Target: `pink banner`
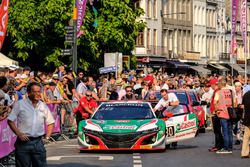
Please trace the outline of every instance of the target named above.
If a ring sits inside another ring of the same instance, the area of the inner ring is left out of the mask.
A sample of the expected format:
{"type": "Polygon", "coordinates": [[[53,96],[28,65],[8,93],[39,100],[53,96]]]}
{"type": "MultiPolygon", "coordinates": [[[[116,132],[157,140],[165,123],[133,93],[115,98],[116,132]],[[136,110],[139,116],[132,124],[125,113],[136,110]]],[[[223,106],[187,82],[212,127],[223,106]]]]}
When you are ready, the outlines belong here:
{"type": "Polygon", "coordinates": [[[7,123],[7,119],[3,119],[5,120],[0,121],[0,159],[8,155],[12,152],[13,152],[15,148],[14,149],[14,144],[16,140],[16,136],[9,127],[7,123]]]}
{"type": "Polygon", "coordinates": [[[77,0],[77,38],[81,36],[82,33],[81,33],[80,29],[82,25],[83,20],[85,15],[87,0],[77,0]]]}
{"type": "Polygon", "coordinates": [[[244,50],[246,54],[247,50],[247,2],[246,0],[242,0],[241,7],[240,21],[240,25],[242,37],[244,46],[244,50]]]}
{"type": "Polygon", "coordinates": [[[231,38],[231,52],[232,56],[234,52],[233,53],[234,49],[233,43],[235,36],[237,21],[238,9],[239,1],[237,0],[232,0],[232,23],[231,38]]]}
{"type": "MultiPolygon", "coordinates": [[[[53,131],[53,133],[60,133],[61,129],[60,124],[60,116],[57,111],[58,109],[58,105],[51,104],[47,104],[47,105],[49,108],[55,120],[55,125],[53,131]]],[[[45,126],[45,131],[47,131],[47,126],[45,126]]]]}

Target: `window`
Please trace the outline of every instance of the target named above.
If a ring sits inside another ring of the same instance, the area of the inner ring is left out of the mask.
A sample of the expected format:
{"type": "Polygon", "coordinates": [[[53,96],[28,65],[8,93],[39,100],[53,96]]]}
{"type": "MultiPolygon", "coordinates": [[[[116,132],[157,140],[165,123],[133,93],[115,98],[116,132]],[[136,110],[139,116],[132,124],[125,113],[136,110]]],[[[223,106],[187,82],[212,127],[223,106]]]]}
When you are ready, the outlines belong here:
{"type": "Polygon", "coordinates": [[[157,30],[155,28],[153,33],[154,39],[154,46],[157,46],[157,30]]]}
{"type": "Polygon", "coordinates": [[[153,13],[153,17],[156,18],[157,18],[157,4],[156,0],[154,0],[153,9],[154,9],[153,13]]]}
{"type": "Polygon", "coordinates": [[[136,40],[136,46],[144,46],[144,32],[142,31],[143,32],[139,32],[139,33],[136,40]]]}
{"type": "Polygon", "coordinates": [[[148,0],[147,7],[147,13],[148,17],[151,17],[151,0],[148,0]]]}
{"type": "Polygon", "coordinates": [[[150,35],[150,29],[147,29],[147,46],[150,46],[151,45],[151,41],[149,40],[151,40],[150,35]]]}

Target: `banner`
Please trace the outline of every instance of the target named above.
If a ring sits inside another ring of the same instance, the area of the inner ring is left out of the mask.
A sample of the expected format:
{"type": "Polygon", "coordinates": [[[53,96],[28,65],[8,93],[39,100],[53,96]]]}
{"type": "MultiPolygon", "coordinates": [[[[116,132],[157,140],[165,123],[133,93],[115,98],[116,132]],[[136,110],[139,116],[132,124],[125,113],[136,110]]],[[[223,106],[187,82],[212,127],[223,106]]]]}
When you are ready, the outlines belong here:
{"type": "Polygon", "coordinates": [[[241,6],[240,21],[240,26],[243,42],[245,54],[247,51],[247,0],[242,0],[241,6]]]}
{"type": "Polygon", "coordinates": [[[231,38],[231,55],[233,55],[234,46],[233,45],[234,41],[233,43],[235,36],[237,22],[238,8],[239,0],[232,0],[232,23],[231,38]]]}
{"type": "Polygon", "coordinates": [[[5,120],[0,121],[0,159],[8,155],[12,152],[13,152],[15,148],[14,147],[15,142],[16,140],[16,136],[12,131],[8,125],[7,123],[7,119],[3,119],[5,120]]]}
{"type": "MultiPolygon", "coordinates": [[[[51,113],[53,116],[55,120],[54,128],[52,133],[60,133],[61,129],[60,122],[60,115],[58,113],[58,105],[52,104],[47,104],[48,108],[50,109],[51,113]]],[[[45,127],[45,131],[47,132],[47,124],[45,127]]]]}
{"type": "Polygon", "coordinates": [[[2,4],[0,6],[0,50],[1,50],[6,34],[7,25],[8,21],[8,14],[9,0],[2,0],[2,4]]]}
{"type": "Polygon", "coordinates": [[[80,29],[82,25],[83,20],[85,15],[87,0],[77,0],[77,38],[78,38],[80,37],[82,33],[81,33],[80,29]]]}

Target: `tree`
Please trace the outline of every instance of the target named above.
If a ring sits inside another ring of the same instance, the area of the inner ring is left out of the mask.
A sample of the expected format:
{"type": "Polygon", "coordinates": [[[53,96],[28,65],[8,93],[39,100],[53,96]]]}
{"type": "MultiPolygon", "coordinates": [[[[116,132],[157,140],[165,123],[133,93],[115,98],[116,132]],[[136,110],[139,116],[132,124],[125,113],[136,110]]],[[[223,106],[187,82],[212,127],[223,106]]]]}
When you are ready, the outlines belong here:
{"type": "MultiPolygon", "coordinates": [[[[4,46],[3,51],[14,58],[17,58],[25,62],[25,65],[30,65],[32,68],[44,70],[44,66],[51,67],[57,66],[63,63],[69,64],[73,58],[60,56],[60,51],[66,47],[69,47],[64,41],[65,32],[64,27],[68,25],[72,15],[74,0],[12,0],[10,3],[9,13],[8,34],[4,46]]],[[[136,17],[143,14],[143,10],[135,8],[132,0],[100,0],[95,1],[94,5],[98,12],[97,17],[94,13],[90,4],[87,6],[85,19],[82,28],[84,30],[84,34],[78,40],[78,65],[83,68],[91,70],[95,70],[100,67],[103,59],[102,57],[105,52],[121,52],[124,54],[131,54],[131,52],[135,47],[135,40],[140,28],[144,26],[144,23],[136,21],[136,17]],[[97,23],[96,27],[93,26],[95,19],[97,23]]]]}

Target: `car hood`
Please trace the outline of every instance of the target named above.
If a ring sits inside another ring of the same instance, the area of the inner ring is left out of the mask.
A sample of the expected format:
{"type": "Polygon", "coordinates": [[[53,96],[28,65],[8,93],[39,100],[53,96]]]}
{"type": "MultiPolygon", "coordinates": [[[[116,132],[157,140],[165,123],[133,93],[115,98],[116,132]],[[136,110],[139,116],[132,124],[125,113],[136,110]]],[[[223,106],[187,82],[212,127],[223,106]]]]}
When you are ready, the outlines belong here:
{"type": "Polygon", "coordinates": [[[161,121],[163,120],[153,119],[135,120],[90,120],[92,119],[84,121],[83,123],[83,127],[90,130],[95,130],[108,133],[128,133],[146,130],[149,130],[155,128],[165,123],[161,121]]]}

